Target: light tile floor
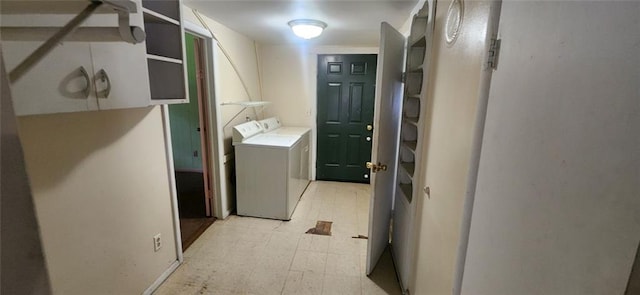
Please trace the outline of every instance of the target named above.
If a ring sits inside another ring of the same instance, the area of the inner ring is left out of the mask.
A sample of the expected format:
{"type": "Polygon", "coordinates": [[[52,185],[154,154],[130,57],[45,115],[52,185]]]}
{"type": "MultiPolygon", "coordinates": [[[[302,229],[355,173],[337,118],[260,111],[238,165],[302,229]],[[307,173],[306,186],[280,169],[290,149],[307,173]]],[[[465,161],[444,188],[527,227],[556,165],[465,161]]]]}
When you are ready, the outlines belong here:
{"type": "Polygon", "coordinates": [[[389,253],[385,252],[373,274],[368,277],[365,273],[367,240],[351,238],[358,235],[367,235],[370,192],[369,185],[333,182],[312,182],[303,195],[290,222],[247,217],[231,216],[224,220],[218,220],[184,253],[185,261],[154,294],[253,294],[257,295],[286,294],[306,295],[321,294],[335,295],[342,294],[401,294],[389,253]],[[332,221],[332,236],[304,234],[319,220],[332,221]]]}

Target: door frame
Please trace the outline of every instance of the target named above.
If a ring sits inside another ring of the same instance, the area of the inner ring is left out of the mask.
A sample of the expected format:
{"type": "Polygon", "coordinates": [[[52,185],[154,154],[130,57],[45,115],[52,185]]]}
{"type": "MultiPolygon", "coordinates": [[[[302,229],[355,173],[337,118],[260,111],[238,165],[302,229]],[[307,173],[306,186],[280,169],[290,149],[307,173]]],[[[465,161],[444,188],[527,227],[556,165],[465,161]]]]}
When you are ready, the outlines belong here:
{"type": "MultiPolygon", "coordinates": [[[[469,167],[467,174],[466,192],[464,198],[462,220],[460,227],[460,238],[458,244],[456,262],[454,270],[454,277],[452,294],[457,295],[461,294],[467,252],[470,232],[472,215],[480,162],[488,104],[491,81],[494,69],[484,64],[479,89],[476,115],[469,167]]],[[[499,39],[499,24],[502,4],[502,0],[491,0],[487,29],[486,42],[483,60],[488,60],[492,38],[499,39]]]]}
{"type": "MultiPolygon", "coordinates": [[[[208,164],[211,168],[208,174],[210,184],[212,184],[213,215],[217,218],[222,218],[220,199],[221,194],[224,190],[224,183],[221,179],[220,171],[223,171],[222,140],[218,135],[221,134],[221,122],[219,118],[221,117],[215,93],[214,68],[215,60],[214,49],[216,42],[208,31],[202,27],[186,20],[184,23],[185,32],[194,35],[199,38],[203,39],[204,59],[205,71],[208,83],[206,84],[205,94],[208,99],[204,111],[208,125],[206,137],[213,141],[208,147],[207,153],[209,154],[208,164]]],[[[183,256],[179,221],[178,204],[175,178],[170,174],[170,182],[172,215],[174,223],[175,244],[179,263],[183,263],[183,256]]],[[[171,142],[169,120],[169,109],[168,105],[162,105],[162,110],[165,135],[165,145],[167,148],[167,160],[170,173],[174,171],[172,148],[171,142]]]]}
{"type": "Polygon", "coordinates": [[[217,56],[215,52],[217,44],[210,32],[203,27],[190,21],[184,21],[185,32],[193,35],[203,40],[204,71],[206,76],[205,93],[206,100],[203,106],[208,128],[205,137],[211,141],[207,148],[209,157],[208,162],[210,169],[208,172],[209,178],[210,190],[213,194],[212,199],[212,215],[219,219],[223,219],[223,207],[221,203],[222,196],[226,195],[226,182],[222,179],[224,168],[223,142],[222,137],[223,132],[217,92],[215,87],[217,78],[215,71],[217,62],[217,56]]]}
{"type": "Polygon", "coordinates": [[[196,78],[198,113],[198,118],[200,129],[201,149],[202,153],[201,160],[203,163],[203,170],[205,197],[205,210],[207,218],[212,216],[215,208],[213,199],[215,195],[211,186],[212,173],[211,148],[209,133],[211,126],[208,116],[208,111],[210,108],[210,104],[207,99],[208,90],[206,68],[206,54],[205,39],[198,36],[196,36],[194,47],[194,51],[196,58],[196,78]],[[204,72],[204,77],[200,77],[198,71],[204,72]]]}

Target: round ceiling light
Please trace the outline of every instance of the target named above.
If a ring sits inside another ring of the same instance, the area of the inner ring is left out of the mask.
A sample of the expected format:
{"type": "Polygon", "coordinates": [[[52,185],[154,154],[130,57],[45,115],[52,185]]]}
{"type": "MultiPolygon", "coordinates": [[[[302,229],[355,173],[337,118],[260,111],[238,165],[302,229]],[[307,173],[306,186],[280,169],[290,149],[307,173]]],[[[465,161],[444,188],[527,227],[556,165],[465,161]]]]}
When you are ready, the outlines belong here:
{"type": "Polygon", "coordinates": [[[327,24],[323,22],[317,20],[307,19],[297,19],[289,22],[288,24],[296,36],[306,39],[311,39],[319,36],[327,26],[327,24]]]}

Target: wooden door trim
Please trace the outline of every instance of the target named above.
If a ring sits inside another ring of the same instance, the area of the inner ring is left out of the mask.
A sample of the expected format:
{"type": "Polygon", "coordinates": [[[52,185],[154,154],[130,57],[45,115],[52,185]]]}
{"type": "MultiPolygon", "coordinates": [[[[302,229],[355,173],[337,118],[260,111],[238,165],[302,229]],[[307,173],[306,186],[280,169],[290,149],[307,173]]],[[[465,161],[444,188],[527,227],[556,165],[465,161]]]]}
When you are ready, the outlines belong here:
{"type": "Polygon", "coordinates": [[[198,117],[200,129],[201,149],[202,155],[201,157],[203,174],[205,197],[205,204],[206,216],[209,217],[213,215],[214,210],[213,193],[211,187],[212,182],[210,173],[211,169],[210,164],[210,148],[208,130],[210,130],[210,126],[208,118],[209,107],[206,99],[207,87],[206,83],[207,79],[206,71],[206,67],[204,59],[204,40],[198,36],[187,32],[188,33],[194,36],[194,53],[196,69],[197,99],[198,109],[198,117]]]}

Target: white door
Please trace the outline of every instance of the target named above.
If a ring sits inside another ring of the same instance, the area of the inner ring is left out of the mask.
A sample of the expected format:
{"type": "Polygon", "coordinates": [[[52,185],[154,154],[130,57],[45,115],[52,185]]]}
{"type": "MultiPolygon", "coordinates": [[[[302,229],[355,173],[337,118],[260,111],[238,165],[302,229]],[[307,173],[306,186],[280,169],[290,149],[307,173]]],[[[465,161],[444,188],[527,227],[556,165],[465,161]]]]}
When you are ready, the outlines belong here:
{"type": "Polygon", "coordinates": [[[378,56],[378,64],[375,99],[374,128],[373,132],[372,163],[386,165],[388,170],[371,174],[372,194],[370,205],[367,256],[367,275],[372,272],[382,253],[389,243],[389,230],[396,179],[399,129],[402,98],[402,79],[404,55],[404,47],[405,39],[400,33],[387,23],[382,23],[381,30],[380,52],[378,56]]]}

